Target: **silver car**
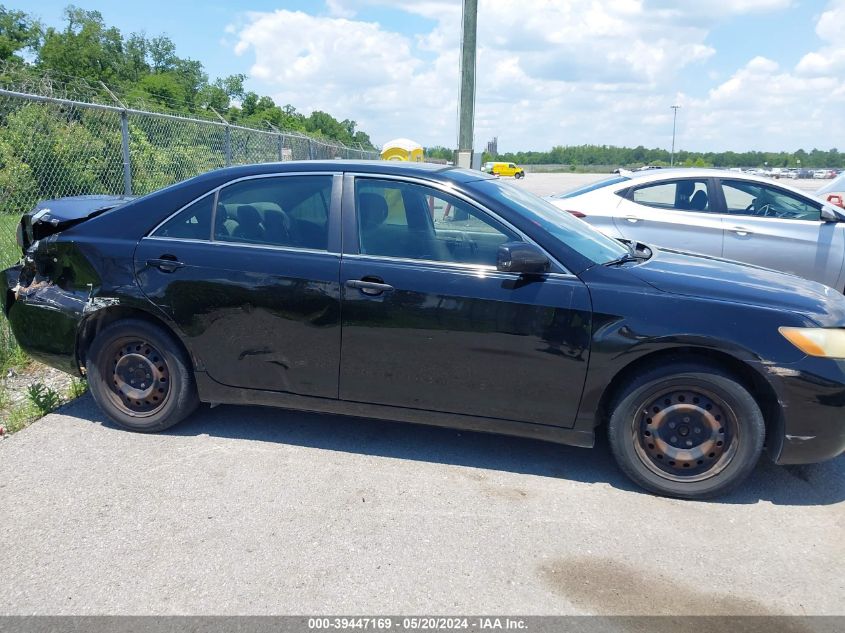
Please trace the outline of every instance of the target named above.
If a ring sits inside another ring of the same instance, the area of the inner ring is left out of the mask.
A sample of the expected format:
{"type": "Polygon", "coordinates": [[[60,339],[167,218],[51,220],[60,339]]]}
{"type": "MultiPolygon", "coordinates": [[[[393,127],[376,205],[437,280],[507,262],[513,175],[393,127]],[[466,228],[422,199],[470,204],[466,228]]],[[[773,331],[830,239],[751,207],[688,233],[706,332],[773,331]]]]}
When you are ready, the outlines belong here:
{"type": "Polygon", "coordinates": [[[548,199],[558,207],[579,217],[611,236],[681,250],[706,254],[749,263],[815,280],[842,291],[845,287],[845,212],[822,199],[777,181],[732,171],[705,169],[675,169],[652,172],[627,172],[567,193],[553,195],[548,199]]]}

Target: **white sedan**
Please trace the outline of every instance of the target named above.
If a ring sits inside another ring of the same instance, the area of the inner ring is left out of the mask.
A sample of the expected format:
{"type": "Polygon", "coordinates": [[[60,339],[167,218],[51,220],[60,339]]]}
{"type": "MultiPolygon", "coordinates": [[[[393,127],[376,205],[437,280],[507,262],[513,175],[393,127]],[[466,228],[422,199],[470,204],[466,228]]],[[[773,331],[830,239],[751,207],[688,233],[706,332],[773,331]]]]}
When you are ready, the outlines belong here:
{"type": "Polygon", "coordinates": [[[674,169],[649,172],[626,172],[566,193],[553,195],[549,199],[554,205],[579,217],[611,236],[669,248],[712,255],[791,273],[826,284],[841,291],[845,288],[845,212],[824,200],[777,181],[726,170],[698,169],[674,169]]]}

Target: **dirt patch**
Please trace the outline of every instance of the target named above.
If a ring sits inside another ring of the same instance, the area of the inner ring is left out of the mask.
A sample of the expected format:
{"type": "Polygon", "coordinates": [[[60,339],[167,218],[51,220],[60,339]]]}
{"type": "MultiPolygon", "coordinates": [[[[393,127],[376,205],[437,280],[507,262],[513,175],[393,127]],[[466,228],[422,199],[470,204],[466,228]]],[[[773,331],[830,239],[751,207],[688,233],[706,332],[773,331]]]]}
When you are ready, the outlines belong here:
{"type": "Polygon", "coordinates": [[[519,501],[524,500],[529,496],[528,492],[522,489],[513,487],[503,486],[488,485],[483,487],[485,495],[511,501],[519,501]]]}
{"type": "Polygon", "coordinates": [[[663,615],[686,616],[694,615],[709,616],[742,615],[769,616],[781,614],[756,601],[728,594],[704,592],[665,577],[647,574],[614,560],[597,557],[576,557],[563,559],[541,567],[539,573],[544,582],[556,593],[565,598],[578,608],[593,614],[612,615],[663,615]]]}
{"type": "Polygon", "coordinates": [[[39,384],[56,393],[58,405],[69,400],[73,394],[74,377],[69,374],[36,362],[31,362],[24,366],[10,369],[0,378],[0,425],[4,430],[4,435],[23,427],[31,420],[27,419],[40,417],[29,398],[29,389],[31,385],[39,384]]]}

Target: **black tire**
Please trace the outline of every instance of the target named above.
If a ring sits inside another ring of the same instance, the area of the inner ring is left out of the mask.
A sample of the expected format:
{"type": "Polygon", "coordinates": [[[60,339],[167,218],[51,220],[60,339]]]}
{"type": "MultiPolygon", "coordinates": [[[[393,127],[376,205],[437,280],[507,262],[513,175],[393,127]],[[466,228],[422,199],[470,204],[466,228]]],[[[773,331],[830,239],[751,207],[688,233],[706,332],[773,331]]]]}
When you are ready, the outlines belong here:
{"type": "Polygon", "coordinates": [[[520,179],[524,178],[524,172],[518,172],[514,175],[516,179],[520,179]]]}
{"type": "Polygon", "coordinates": [[[140,319],[124,319],[106,326],[95,338],[88,351],[86,365],[88,380],[94,400],[108,416],[121,427],[138,432],[159,432],[176,424],[193,412],[199,404],[191,365],[180,344],[171,333],[156,325],[140,319]]]}
{"type": "Polygon", "coordinates": [[[608,434],[612,453],[625,474],[643,488],[662,495],[690,499],[704,499],[724,494],[744,480],[754,468],[762,451],[765,434],[763,415],[756,401],[737,380],[717,367],[695,362],[683,362],[647,369],[624,386],[611,404],[608,434]]]}

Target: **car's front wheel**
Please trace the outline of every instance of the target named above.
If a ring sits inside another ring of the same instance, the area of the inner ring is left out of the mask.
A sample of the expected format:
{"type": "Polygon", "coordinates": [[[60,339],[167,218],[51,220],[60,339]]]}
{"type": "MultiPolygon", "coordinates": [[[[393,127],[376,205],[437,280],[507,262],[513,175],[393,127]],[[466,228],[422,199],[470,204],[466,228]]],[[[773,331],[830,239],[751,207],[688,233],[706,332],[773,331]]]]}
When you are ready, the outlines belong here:
{"type": "Polygon", "coordinates": [[[96,402],[107,415],[120,426],[138,432],[156,432],[169,428],[189,415],[199,405],[191,366],[179,343],[171,334],[155,324],[139,319],[125,319],[106,326],[95,338],[87,354],[86,370],[92,394],[96,402]]]}
{"type": "Polygon", "coordinates": [[[728,374],[715,367],[697,363],[675,363],[647,370],[629,381],[611,404],[608,431],[611,449],[621,469],[634,481],[645,488],[663,495],[690,499],[714,497],[725,493],[745,479],[755,466],[762,450],[765,433],[764,419],[759,406],[747,389],[728,374]]]}
{"type": "Polygon", "coordinates": [[[516,179],[520,179],[524,177],[524,172],[518,172],[514,175],[516,179]]]}

